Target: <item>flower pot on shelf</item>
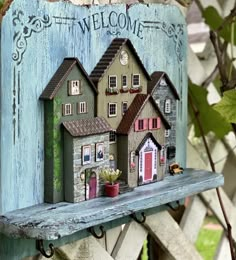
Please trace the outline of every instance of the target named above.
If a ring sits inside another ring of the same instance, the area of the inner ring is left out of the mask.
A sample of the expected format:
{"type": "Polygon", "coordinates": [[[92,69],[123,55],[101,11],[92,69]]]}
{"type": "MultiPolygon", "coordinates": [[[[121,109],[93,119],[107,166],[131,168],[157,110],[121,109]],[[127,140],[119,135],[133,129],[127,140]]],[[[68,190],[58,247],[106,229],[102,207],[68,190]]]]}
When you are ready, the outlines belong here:
{"type": "Polygon", "coordinates": [[[118,182],[113,184],[111,184],[108,182],[106,183],[105,184],[105,192],[106,196],[110,197],[114,197],[118,196],[119,192],[119,184],[118,182]]]}
{"type": "Polygon", "coordinates": [[[117,180],[121,174],[121,171],[117,169],[118,170],[110,169],[104,168],[106,169],[102,169],[99,175],[103,179],[105,183],[105,188],[104,186],[105,191],[105,195],[110,197],[114,197],[118,195],[119,193],[119,182],[117,182],[117,180]]]}

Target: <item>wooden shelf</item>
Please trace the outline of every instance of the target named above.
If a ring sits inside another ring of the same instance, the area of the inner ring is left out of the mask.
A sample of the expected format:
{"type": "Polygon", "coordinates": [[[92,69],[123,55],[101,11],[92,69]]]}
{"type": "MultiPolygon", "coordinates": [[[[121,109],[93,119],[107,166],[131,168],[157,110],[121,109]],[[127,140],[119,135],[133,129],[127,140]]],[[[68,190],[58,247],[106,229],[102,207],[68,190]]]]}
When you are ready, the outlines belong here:
{"type": "Polygon", "coordinates": [[[223,175],[218,173],[214,173],[202,170],[190,169],[185,169],[183,174],[172,176],[167,176],[163,181],[135,188],[133,192],[126,193],[114,198],[103,197],[75,204],[62,202],[57,204],[42,204],[6,213],[5,215],[0,216],[0,232],[8,236],[15,238],[26,238],[50,240],[55,240],[85,229],[89,227],[97,225],[130,215],[131,213],[156,207],[185,198],[186,197],[223,185],[224,181],[223,175]]]}

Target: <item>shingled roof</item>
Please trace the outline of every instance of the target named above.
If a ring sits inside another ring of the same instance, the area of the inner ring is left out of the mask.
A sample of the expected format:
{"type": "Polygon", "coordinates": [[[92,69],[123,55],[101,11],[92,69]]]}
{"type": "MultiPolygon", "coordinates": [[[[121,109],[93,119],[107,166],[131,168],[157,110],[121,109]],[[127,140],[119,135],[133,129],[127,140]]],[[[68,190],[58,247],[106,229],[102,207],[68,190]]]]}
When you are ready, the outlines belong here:
{"type": "Polygon", "coordinates": [[[152,73],[151,77],[151,81],[148,82],[148,86],[147,88],[148,94],[152,94],[155,88],[163,76],[165,77],[172,92],[177,100],[181,100],[180,99],[179,95],[175,87],[166,73],[161,71],[156,71],[152,73]]]}
{"type": "Polygon", "coordinates": [[[52,100],[55,96],[65,80],[75,65],[77,65],[85,77],[89,84],[95,92],[97,94],[97,90],[93,83],[90,79],[87,73],[77,58],[65,58],[62,63],[57,70],[44,90],[40,97],[40,99],[52,100]]]}
{"type": "Polygon", "coordinates": [[[95,117],[97,118],[82,119],[70,121],[67,121],[62,123],[63,125],[70,134],[75,137],[79,137],[91,135],[100,134],[108,132],[112,130],[111,126],[109,124],[104,118],[100,117],[95,117]]]}
{"type": "Polygon", "coordinates": [[[110,67],[114,60],[120,52],[122,47],[126,44],[130,49],[134,55],[136,59],[143,71],[147,79],[150,80],[151,78],[147,71],[146,70],[134,47],[129,39],[125,38],[115,38],[111,43],[94,69],[90,75],[91,80],[93,81],[95,85],[96,85],[103,76],[107,69],[110,67]]]}
{"type": "Polygon", "coordinates": [[[165,125],[166,129],[170,129],[171,128],[170,125],[164,116],[155,102],[151,96],[146,94],[137,94],[128,109],[125,113],[116,131],[117,134],[127,135],[129,132],[132,126],[144,107],[148,101],[149,99],[157,111],[161,118],[163,124],[165,125]]]}

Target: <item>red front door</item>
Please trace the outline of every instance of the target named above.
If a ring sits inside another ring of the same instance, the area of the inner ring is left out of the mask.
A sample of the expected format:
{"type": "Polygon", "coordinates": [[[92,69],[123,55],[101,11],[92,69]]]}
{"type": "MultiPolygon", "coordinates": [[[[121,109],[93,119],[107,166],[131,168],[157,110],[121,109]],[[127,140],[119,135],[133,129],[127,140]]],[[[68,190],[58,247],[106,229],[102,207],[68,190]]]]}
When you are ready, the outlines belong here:
{"type": "Polygon", "coordinates": [[[147,152],[149,153],[145,153],[145,166],[144,181],[151,180],[152,178],[152,152],[147,152]]]}
{"type": "Polygon", "coordinates": [[[96,198],[97,182],[96,175],[91,174],[93,175],[90,177],[89,184],[89,199],[91,199],[96,198]]]}

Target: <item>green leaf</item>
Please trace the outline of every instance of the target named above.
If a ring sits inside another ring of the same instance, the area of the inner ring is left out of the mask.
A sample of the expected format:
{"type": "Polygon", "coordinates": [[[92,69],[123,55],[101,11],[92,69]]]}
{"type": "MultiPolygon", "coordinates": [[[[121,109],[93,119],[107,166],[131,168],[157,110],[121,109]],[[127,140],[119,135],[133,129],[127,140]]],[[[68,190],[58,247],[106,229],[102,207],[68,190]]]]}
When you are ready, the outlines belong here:
{"type": "MultiPolygon", "coordinates": [[[[212,30],[216,30],[221,26],[223,22],[223,18],[222,18],[214,7],[210,6],[211,7],[207,7],[203,12],[203,16],[205,19],[205,21],[209,26],[212,30]]],[[[230,43],[231,43],[231,25],[232,24],[228,23],[219,31],[219,35],[226,41],[230,43]]],[[[236,24],[234,27],[234,40],[233,44],[236,45],[236,24]]]]}
{"type": "MultiPolygon", "coordinates": [[[[221,139],[222,138],[230,131],[231,131],[231,125],[225,120],[223,116],[215,110],[213,108],[208,102],[207,99],[207,95],[208,93],[206,89],[190,83],[189,88],[189,94],[195,107],[196,107],[199,112],[198,116],[205,134],[209,133],[210,131],[214,132],[217,137],[221,139]]],[[[189,106],[189,112],[193,122],[195,129],[195,133],[197,137],[200,137],[201,135],[198,124],[196,120],[196,118],[190,105],[189,106]]]]}
{"type": "Polygon", "coordinates": [[[217,111],[229,122],[232,123],[236,123],[236,90],[230,90],[225,92],[224,91],[223,97],[220,102],[215,105],[214,108],[217,111]]]}

